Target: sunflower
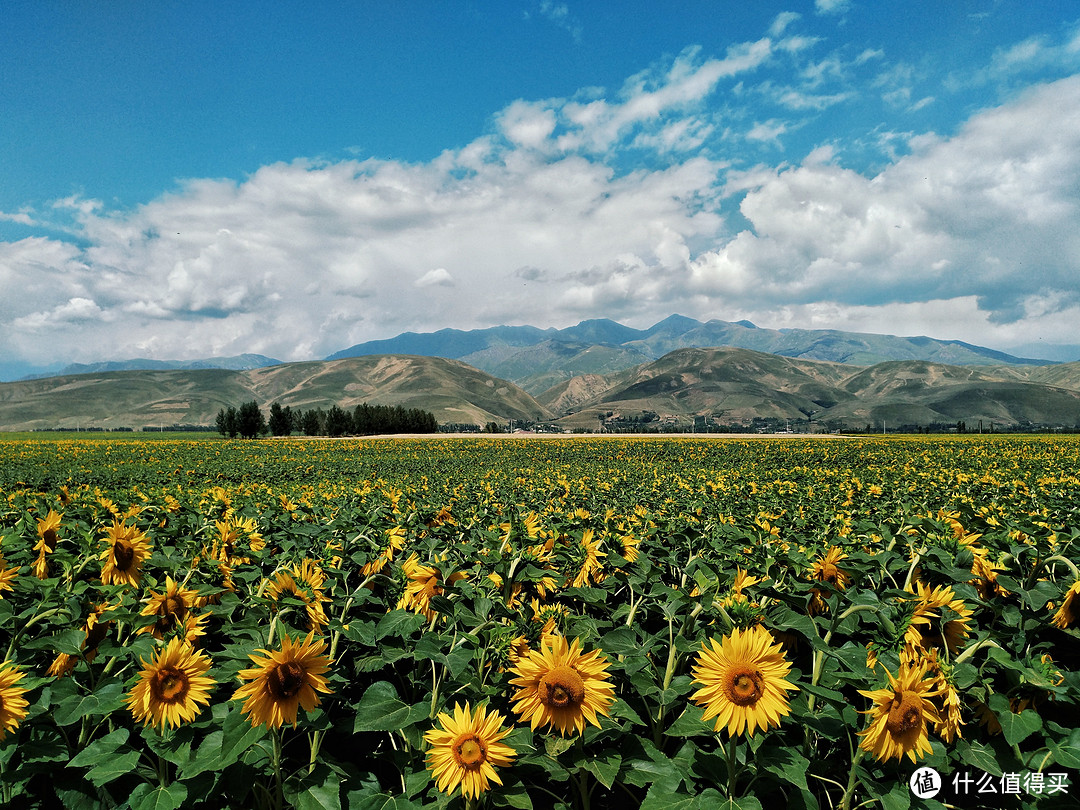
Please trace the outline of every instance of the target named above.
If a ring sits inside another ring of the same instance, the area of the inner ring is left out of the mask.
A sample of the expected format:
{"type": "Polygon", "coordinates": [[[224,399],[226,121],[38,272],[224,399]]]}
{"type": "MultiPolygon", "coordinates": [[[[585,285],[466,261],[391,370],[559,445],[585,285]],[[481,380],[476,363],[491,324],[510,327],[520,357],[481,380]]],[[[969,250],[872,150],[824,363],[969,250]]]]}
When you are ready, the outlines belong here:
{"type": "Polygon", "coordinates": [[[140,566],[150,556],[150,542],[148,537],[135,526],[129,526],[115,518],[113,525],[105,531],[106,536],[100,541],[108,546],[98,557],[104,561],[101,573],[102,582],[107,585],[120,584],[138,585],[141,577],[140,566]]]}
{"type": "Polygon", "coordinates": [[[904,642],[910,646],[928,649],[934,647],[946,647],[950,654],[954,654],[965,642],[968,635],[968,623],[973,613],[961,599],[957,598],[951,586],[939,586],[932,589],[919,581],[916,585],[917,601],[908,626],[904,634],[904,642]],[[940,611],[943,607],[949,609],[956,617],[941,621],[942,617],[940,611]]]}
{"type": "MultiPolygon", "coordinates": [[[[845,590],[850,580],[850,574],[838,566],[847,556],[840,547],[832,546],[827,552],[812,563],[808,572],[811,579],[820,582],[826,583],[841,591],[845,590]]],[[[815,588],[811,590],[812,596],[809,607],[810,613],[814,615],[825,612],[828,608],[826,601],[828,594],[821,589],[815,588]]]]}
{"type": "Polygon", "coordinates": [[[432,746],[427,755],[427,767],[431,772],[440,791],[451,795],[460,784],[463,796],[467,799],[474,799],[489,788],[489,783],[503,784],[494,768],[509,766],[516,753],[511,747],[500,741],[511,732],[500,728],[504,718],[497,712],[478,707],[473,715],[467,702],[463,707],[456,703],[453,715],[441,712],[437,718],[442,727],[425,732],[424,739],[432,746]]]}
{"type": "Polygon", "coordinates": [[[51,508],[45,518],[38,520],[37,525],[37,533],[39,538],[33,548],[39,554],[32,565],[32,572],[37,579],[48,579],[48,568],[47,557],[54,551],[59,539],[57,532],[60,526],[62,516],[51,508]]]}
{"type": "Polygon", "coordinates": [[[159,594],[151,591],[146,605],[140,615],[155,617],[155,622],[140,629],[140,633],[151,632],[155,638],[160,639],[177,628],[186,626],[188,615],[198,595],[196,591],[182,587],[167,575],[165,591],[159,594]]]}
{"type": "Polygon", "coordinates": [[[2,554],[0,554],[0,599],[3,599],[3,591],[13,591],[13,581],[18,577],[19,571],[19,567],[8,567],[6,562],[2,554]]]}
{"type": "MultiPolygon", "coordinates": [[[[429,622],[438,615],[430,605],[432,597],[443,594],[444,590],[441,584],[441,572],[439,568],[421,564],[418,555],[414,553],[402,564],[402,570],[408,580],[403,594],[396,607],[400,609],[408,609],[424,615],[429,622]]],[[[465,572],[456,572],[449,577],[448,582],[451,583],[466,578],[465,572]]]]}
{"type": "Polygon", "coordinates": [[[5,661],[0,666],[0,740],[18,727],[21,721],[27,715],[28,703],[24,696],[28,690],[17,685],[25,675],[13,664],[9,661],[5,661]]]}
{"type": "Polygon", "coordinates": [[[600,557],[608,556],[605,551],[600,550],[600,545],[604,537],[595,537],[593,528],[586,528],[583,533],[579,545],[573,552],[580,560],[580,566],[570,585],[574,587],[587,587],[591,582],[599,584],[604,578],[600,557]]]}
{"type": "Polygon", "coordinates": [[[316,692],[331,693],[324,675],[329,669],[330,663],[325,653],[326,645],[323,639],[313,641],[313,632],[309,632],[305,639],[293,641],[287,634],[282,634],[281,651],[273,652],[264,649],[256,650],[263,656],[249,655],[256,667],[238,672],[240,679],[248,682],[234,692],[233,700],[246,699],[241,712],[248,714],[253,726],[261,724],[274,728],[280,727],[284,722],[290,722],[295,728],[298,706],[309,712],[322,702],[316,692]]]}
{"type": "Polygon", "coordinates": [[[200,711],[200,704],[209,705],[209,693],[216,682],[205,673],[211,668],[211,661],[204,653],[195,650],[188,642],[174,637],[164,649],[151,662],[142,661],[143,668],[139,675],[139,680],[128,695],[127,704],[135,719],[147,725],[160,725],[162,732],[166,725],[177,727],[183,722],[191,722],[200,711]]]}
{"type": "Polygon", "coordinates": [[[1074,626],[1080,623],[1080,580],[1076,581],[1068,590],[1061,605],[1057,610],[1052,620],[1053,626],[1062,629],[1074,626]]]}
{"type": "Polygon", "coordinates": [[[714,731],[726,726],[729,735],[742,735],[744,731],[752,737],[756,727],[765,730],[772,726],[779,726],[780,719],[790,713],[786,691],[798,688],[787,679],[791,666],[784,656],[781,645],[775,642],[770,632],[757,624],[744,631],[736,628],[719,643],[715,638],[703,643],[693,670],[693,682],[703,685],[692,697],[694,702],[705,707],[703,720],[707,721],[716,716],[714,731]]]}
{"type": "Polygon", "coordinates": [[[299,565],[292,566],[291,571],[279,571],[267,589],[267,595],[276,603],[282,596],[292,596],[304,602],[307,620],[305,629],[322,634],[328,622],[323,604],[331,600],[322,591],[325,581],[325,577],[322,571],[313,561],[306,559],[299,565]]]}
{"type": "Polygon", "coordinates": [[[541,650],[529,650],[511,671],[518,676],[510,681],[511,685],[520,687],[514,697],[513,711],[535,731],[540,726],[554,726],[563,737],[574,731],[583,733],[586,721],[599,727],[598,713],[607,715],[609,707],[614,700],[614,690],[606,672],[609,663],[598,649],[583,655],[579,638],[568,644],[564,636],[555,636],[542,640],[541,650]]]}
{"type": "Polygon", "coordinates": [[[869,727],[857,734],[863,738],[859,748],[872,754],[880,761],[907,756],[915,764],[920,755],[932,753],[927,732],[927,723],[941,724],[945,723],[930,699],[939,693],[934,688],[934,678],[927,678],[925,666],[901,665],[896,678],[886,669],[889,687],[871,691],[858,690],[861,694],[875,702],[874,708],[862,713],[873,715],[869,727]]]}

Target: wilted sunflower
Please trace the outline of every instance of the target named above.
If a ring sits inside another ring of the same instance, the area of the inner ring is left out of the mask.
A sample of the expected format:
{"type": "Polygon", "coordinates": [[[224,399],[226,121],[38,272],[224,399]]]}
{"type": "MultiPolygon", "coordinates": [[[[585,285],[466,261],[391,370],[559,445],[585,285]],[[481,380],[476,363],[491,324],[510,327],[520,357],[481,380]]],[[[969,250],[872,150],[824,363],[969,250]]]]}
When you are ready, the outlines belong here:
{"type": "Polygon", "coordinates": [[[28,703],[24,696],[28,690],[17,685],[25,676],[11,661],[5,661],[0,666],[0,740],[16,729],[27,713],[28,703]]]}
{"type": "Polygon", "coordinates": [[[702,649],[692,670],[694,682],[703,685],[692,697],[694,702],[705,707],[703,720],[717,719],[714,728],[717,732],[726,726],[730,736],[748,733],[751,737],[757,728],[764,730],[780,724],[780,719],[790,713],[786,692],[798,688],[786,679],[791,669],[780,644],[776,643],[769,631],[759,625],[755,625],[744,631],[736,628],[720,642],[714,638],[702,643],[702,649]]]}
{"type": "Polygon", "coordinates": [[[1063,629],[1077,625],[1080,620],[1080,579],[1068,589],[1061,605],[1057,610],[1052,620],[1052,624],[1058,628],[1063,629]]]}
{"type": "Polygon", "coordinates": [[[520,687],[514,697],[513,711],[535,731],[540,726],[554,726],[563,736],[584,731],[586,721],[599,728],[598,714],[607,715],[609,706],[614,702],[614,690],[606,672],[609,663],[598,649],[582,655],[579,638],[568,644],[564,636],[554,636],[541,642],[541,650],[529,650],[511,671],[518,676],[510,681],[511,685],[520,687]]]}
{"type": "Polygon", "coordinates": [[[897,678],[885,669],[889,683],[889,687],[871,691],[859,690],[862,695],[874,701],[874,708],[862,713],[873,715],[869,727],[857,734],[863,738],[860,748],[872,754],[880,761],[907,756],[913,763],[918,761],[919,755],[932,753],[927,732],[927,723],[942,724],[943,720],[931,701],[938,693],[934,688],[934,678],[926,678],[926,667],[901,664],[897,678]]]}
{"type": "Polygon", "coordinates": [[[100,541],[109,546],[98,557],[104,561],[101,573],[102,582],[107,585],[118,584],[138,585],[141,577],[140,569],[142,562],[150,556],[150,542],[147,536],[135,526],[128,526],[119,520],[114,519],[114,525],[105,530],[106,536],[100,541]]]}
{"type": "Polygon", "coordinates": [[[281,651],[274,652],[263,649],[255,651],[263,655],[249,655],[256,667],[238,672],[240,680],[249,681],[234,692],[233,700],[246,699],[241,711],[248,715],[253,726],[262,724],[272,728],[280,727],[286,721],[295,727],[298,707],[310,712],[322,702],[316,692],[331,693],[324,675],[329,669],[330,663],[325,653],[326,645],[323,639],[313,641],[313,633],[309,633],[305,639],[293,641],[288,635],[282,634],[281,651]]]}
{"type": "Polygon", "coordinates": [[[128,695],[127,704],[135,719],[147,725],[159,725],[163,731],[166,725],[177,727],[183,722],[191,722],[200,711],[200,704],[209,705],[209,693],[216,682],[205,673],[211,668],[211,660],[182,639],[175,638],[150,662],[142,661],[143,668],[139,675],[139,680],[128,695]]]}
{"type": "Polygon", "coordinates": [[[494,768],[509,766],[517,752],[500,741],[511,732],[501,728],[503,717],[497,712],[478,707],[473,715],[467,702],[463,707],[457,703],[452,716],[444,712],[437,715],[441,727],[426,732],[424,738],[432,747],[427,754],[427,767],[431,772],[440,791],[451,795],[460,784],[464,798],[474,799],[489,788],[489,783],[503,784],[494,768]]]}

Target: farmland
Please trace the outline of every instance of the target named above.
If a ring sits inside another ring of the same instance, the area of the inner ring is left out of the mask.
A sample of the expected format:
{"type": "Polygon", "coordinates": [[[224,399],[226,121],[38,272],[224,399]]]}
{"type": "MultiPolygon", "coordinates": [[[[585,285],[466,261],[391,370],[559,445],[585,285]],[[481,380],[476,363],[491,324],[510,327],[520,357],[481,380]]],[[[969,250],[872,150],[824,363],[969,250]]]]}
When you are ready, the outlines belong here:
{"type": "Polygon", "coordinates": [[[955,437],[934,439],[743,440],[610,438],[243,441],[0,440],[0,776],[0,802],[78,807],[382,807],[651,808],[918,806],[1056,807],[1076,802],[1080,764],[1080,575],[1080,441],[1069,437],[955,437]],[[908,779],[921,766],[935,767],[949,782],[938,799],[913,800],[908,779]],[[996,788],[977,796],[978,779],[996,788]]]}

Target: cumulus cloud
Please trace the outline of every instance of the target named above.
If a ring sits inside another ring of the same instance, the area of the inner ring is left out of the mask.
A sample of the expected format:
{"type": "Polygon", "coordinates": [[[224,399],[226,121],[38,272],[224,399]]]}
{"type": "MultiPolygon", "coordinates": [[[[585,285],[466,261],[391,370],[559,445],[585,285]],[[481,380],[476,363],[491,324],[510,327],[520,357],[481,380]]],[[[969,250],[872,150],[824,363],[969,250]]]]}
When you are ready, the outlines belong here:
{"type": "Polygon", "coordinates": [[[715,59],[694,48],[631,78],[615,93],[592,89],[570,99],[518,100],[493,116],[491,131],[426,163],[388,160],[292,161],[264,166],[240,181],[197,179],[132,210],[111,210],[99,201],[70,196],[54,208],[70,219],[77,240],[35,237],[0,244],[0,342],[12,355],[34,361],[71,360],[140,356],[189,357],[255,352],[292,360],[323,356],[355,343],[407,331],[513,323],[560,326],[601,315],[644,326],[677,311],[697,317],[748,318],[764,325],[810,325],[1021,342],[1023,327],[1070,332],[1080,311],[1080,233],[1080,76],[1048,82],[974,115],[952,135],[879,130],[889,162],[870,171],[850,165],[841,143],[819,143],[801,160],[777,162],[774,149],[797,134],[808,117],[842,101],[843,85],[857,69],[881,71],[878,94],[916,85],[915,76],[876,51],[811,58],[777,44],[801,24],[797,14],[776,17],[769,37],[736,45],[715,59]],[[752,83],[756,70],[776,60],[798,60],[795,84],[752,83]],[[773,101],[777,111],[754,118],[733,107],[732,100],[747,92],[773,101]],[[634,149],[646,158],[624,160],[634,149]]]}

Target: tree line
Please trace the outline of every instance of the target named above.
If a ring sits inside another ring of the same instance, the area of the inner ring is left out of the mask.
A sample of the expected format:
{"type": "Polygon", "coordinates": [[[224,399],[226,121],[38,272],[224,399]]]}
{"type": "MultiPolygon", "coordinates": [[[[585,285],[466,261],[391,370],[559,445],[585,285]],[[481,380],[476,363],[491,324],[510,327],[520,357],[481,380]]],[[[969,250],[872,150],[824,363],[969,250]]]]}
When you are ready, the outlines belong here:
{"type": "Polygon", "coordinates": [[[437,433],[438,425],[433,413],[417,408],[409,408],[362,403],[350,411],[335,404],[328,409],[317,408],[302,410],[274,403],[270,407],[268,421],[255,400],[236,407],[231,406],[220,410],[216,418],[216,427],[223,437],[255,438],[260,435],[287,436],[292,434],[335,437],[350,435],[366,435],[404,433],[437,433]]]}

